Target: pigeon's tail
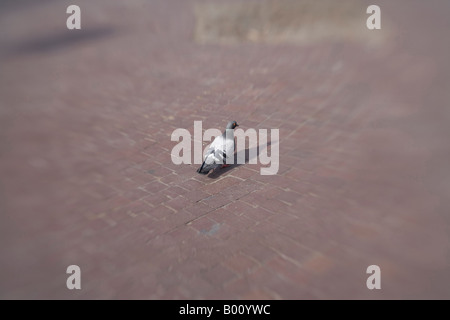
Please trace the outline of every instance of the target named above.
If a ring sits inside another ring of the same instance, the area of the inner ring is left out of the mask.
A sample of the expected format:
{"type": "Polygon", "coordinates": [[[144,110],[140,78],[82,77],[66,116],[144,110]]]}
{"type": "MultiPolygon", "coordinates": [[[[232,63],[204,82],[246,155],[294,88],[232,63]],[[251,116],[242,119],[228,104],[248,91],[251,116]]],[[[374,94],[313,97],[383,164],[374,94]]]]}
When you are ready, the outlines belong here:
{"type": "Polygon", "coordinates": [[[207,175],[211,170],[215,169],[217,165],[213,163],[211,164],[206,163],[206,160],[205,160],[202,165],[197,171],[198,173],[207,175]]]}
{"type": "Polygon", "coordinates": [[[203,174],[209,174],[207,173],[211,170],[207,170],[208,166],[209,165],[204,165],[206,164],[205,162],[207,161],[204,161],[201,166],[197,171],[198,173],[203,174]]]}

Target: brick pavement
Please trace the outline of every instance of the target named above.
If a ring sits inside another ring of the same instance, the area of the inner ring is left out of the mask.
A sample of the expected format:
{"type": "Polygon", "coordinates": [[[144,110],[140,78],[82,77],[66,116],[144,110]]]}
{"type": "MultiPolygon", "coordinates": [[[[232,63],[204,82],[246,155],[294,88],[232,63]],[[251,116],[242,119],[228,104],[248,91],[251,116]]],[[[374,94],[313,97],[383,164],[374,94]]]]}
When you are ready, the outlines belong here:
{"type": "Polygon", "coordinates": [[[450,250],[449,199],[448,93],[450,48],[447,39],[449,5],[443,1],[424,4],[417,1],[381,1],[383,28],[376,43],[370,42],[371,33],[365,29],[365,11],[361,12],[362,30],[355,39],[340,36],[334,41],[308,39],[299,43],[264,43],[259,37],[239,38],[237,43],[222,44],[207,35],[205,44],[194,41],[196,19],[193,1],[119,1],[76,1],[82,9],[82,31],[64,31],[68,1],[45,1],[25,6],[6,1],[0,13],[0,253],[0,298],[128,299],[209,299],[450,298],[449,280],[450,250]],[[223,128],[229,119],[236,119],[243,128],[280,128],[280,170],[276,176],[260,176],[258,165],[237,165],[210,176],[197,175],[197,165],[174,165],[170,159],[172,130],[181,127],[193,132],[194,121],[203,120],[203,128],[223,128]],[[67,291],[65,268],[72,263],[82,267],[82,290],[67,291]],[[382,269],[382,291],[367,290],[365,269],[375,263],[382,269]]]}

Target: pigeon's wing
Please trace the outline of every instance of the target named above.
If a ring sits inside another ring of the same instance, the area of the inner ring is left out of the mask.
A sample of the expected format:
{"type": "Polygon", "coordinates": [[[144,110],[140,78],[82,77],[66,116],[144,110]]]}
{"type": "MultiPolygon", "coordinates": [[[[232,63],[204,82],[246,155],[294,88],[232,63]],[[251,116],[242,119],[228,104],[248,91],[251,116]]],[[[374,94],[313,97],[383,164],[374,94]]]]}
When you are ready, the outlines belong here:
{"type": "Polygon", "coordinates": [[[208,159],[210,159],[212,154],[213,156],[215,152],[215,149],[210,147],[206,152],[204,156],[204,161],[207,161],[207,159],[209,163],[210,160],[208,159]]]}
{"type": "MultiPolygon", "coordinates": [[[[221,164],[223,163],[224,154],[223,156],[224,150],[225,140],[221,134],[221,136],[217,136],[211,144],[209,150],[213,151],[207,156],[210,160],[208,162],[212,163],[221,164]]],[[[205,159],[206,161],[206,156],[205,159]]]]}
{"type": "Polygon", "coordinates": [[[234,158],[234,153],[235,147],[234,142],[234,138],[232,139],[227,139],[225,142],[224,150],[225,154],[225,159],[231,159],[233,156],[234,158]]]}
{"type": "Polygon", "coordinates": [[[213,141],[205,154],[204,161],[202,165],[198,170],[199,173],[207,174],[209,171],[214,169],[221,164],[227,163],[227,159],[234,157],[235,144],[234,146],[234,136],[230,139],[226,139],[226,134],[218,135],[213,141]]]}
{"type": "Polygon", "coordinates": [[[234,148],[235,150],[234,142],[234,138],[228,139],[222,135],[216,138],[211,145],[214,149],[215,161],[215,163],[219,164],[223,164],[227,162],[227,159],[229,159],[234,156],[234,148]]]}
{"type": "Polygon", "coordinates": [[[215,168],[218,164],[219,163],[223,163],[221,157],[217,157],[218,154],[222,154],[221,147],[223,144],[223,137],[221,136],[217,136],[213,141],[206,152],[204,158],[204,160],[201,167],[196,171],[203,174],[207,174],[210,170],[216,169],[215,168]]]}
{"type": "Polygon", "coordinates": [[[213,148],[212,150],[209,154],[205,155],[205,161],[204,159],[205,164],[214,164],[216,161],[215,155],[215,151],[213,148]]]}
{"type": "Polygon", "coordinates": [[[215,149],[213,150],[221,149],[223,148],[224,140],[225,140],[223,136],[224,135],[218,135],[213,141],[210,146],[210,149],[215,149]]]}
{"type": "Polygon", "coordinates": [[[197,171],[198,173],[207,174],[210,170],[214,169],[215,165],[215,152],[214,148],[209,148],[205,154],[204,160],[201,166],[197,171]]]}

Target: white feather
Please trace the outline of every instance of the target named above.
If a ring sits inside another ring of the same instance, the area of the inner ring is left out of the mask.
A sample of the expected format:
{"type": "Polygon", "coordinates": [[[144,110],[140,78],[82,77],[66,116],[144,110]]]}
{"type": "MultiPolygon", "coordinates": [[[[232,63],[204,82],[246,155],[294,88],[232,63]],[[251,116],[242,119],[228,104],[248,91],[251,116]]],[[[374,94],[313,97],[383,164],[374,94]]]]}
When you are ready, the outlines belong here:
{"type": "Polygon", "coordinates": [[[227,159],[231,159],[234,155],[234,132],[231,130],[228,135],[228,137],[224,137],[224,135],[217,136],[211,144],[205,157],[206,164],[213,164],[211,163],[222,164],[228,161],[227,159]],[[227,155],[225,160],[223,157],[223,154],[227,155]]]}

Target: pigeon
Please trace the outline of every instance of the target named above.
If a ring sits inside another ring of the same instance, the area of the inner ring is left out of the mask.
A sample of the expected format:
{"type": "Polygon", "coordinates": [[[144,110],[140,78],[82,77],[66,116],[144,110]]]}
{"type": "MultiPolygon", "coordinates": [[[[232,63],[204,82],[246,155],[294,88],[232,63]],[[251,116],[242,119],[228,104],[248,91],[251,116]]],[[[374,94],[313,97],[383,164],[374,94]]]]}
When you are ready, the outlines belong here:
{"type": "Polygon", "coordinates": [[[203,174],[208,174],[211,170],[215,169],[221,165],[222,168],[227,166],[226,161],[232,157],[234,157],[235,146],[234,135],[234,130],[238,125],[236,121],[230,121],[227,126],[225,131],[219,136],[217,136],[211,144],[205,155],[205,157],[201,167],[197,171],[198,173],[203,174]]]}

